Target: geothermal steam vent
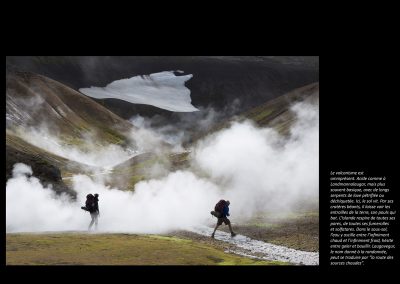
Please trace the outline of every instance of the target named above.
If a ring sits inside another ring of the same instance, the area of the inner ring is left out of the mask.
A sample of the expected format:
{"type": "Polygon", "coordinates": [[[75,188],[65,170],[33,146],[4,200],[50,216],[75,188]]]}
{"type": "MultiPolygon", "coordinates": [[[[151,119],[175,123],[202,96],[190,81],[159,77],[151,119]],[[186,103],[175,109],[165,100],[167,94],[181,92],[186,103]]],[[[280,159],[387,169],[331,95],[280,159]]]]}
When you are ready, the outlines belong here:
{"type": "Polygon", "coordinates": [[[98,87],[82,88],[78,90],[87,96],[99,99],[103,99],[110,98],[123,100],[131,103],[151,105],[160,108],[176,112],[190,112],[199,111],[191,103],[190,90],[184,85],[186,81],[192,78],[192,74],[177,76],[171,71],[165,71],[144,76],[137,76],[127,79],[116,80],[104,87],[98,87]]]}

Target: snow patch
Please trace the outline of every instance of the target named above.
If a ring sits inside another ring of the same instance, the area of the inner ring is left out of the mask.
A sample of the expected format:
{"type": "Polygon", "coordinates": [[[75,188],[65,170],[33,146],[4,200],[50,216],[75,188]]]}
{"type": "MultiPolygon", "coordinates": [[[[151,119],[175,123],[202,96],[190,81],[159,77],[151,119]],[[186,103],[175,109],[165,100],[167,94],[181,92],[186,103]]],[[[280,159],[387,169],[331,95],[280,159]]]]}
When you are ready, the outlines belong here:
{"type": "Polygon", "coordinates": [[[118,80],[112,82],[105,87],[100,87],[80,88],[79,91],[87,96],[99,99],[111,98],[123,100],[135,104],[141,104],[152,105],[156,107],[176,112],[193,112],[199,110],[191,104],[190,90],[184,85],[186,81],[192,78],[192,74],[177,76],[171,71],[165,71],[143,76],[136,76],[131,78],[118,80]]]}

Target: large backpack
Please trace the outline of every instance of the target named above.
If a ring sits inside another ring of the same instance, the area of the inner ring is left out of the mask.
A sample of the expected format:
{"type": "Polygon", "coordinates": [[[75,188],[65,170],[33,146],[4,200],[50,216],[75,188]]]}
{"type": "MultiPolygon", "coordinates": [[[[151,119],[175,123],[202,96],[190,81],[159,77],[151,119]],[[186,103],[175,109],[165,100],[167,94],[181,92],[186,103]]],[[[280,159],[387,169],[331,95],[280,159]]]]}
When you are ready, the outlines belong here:
{"type": "Polygon", "coordinates": [[[215,206],[215,211],[221,213],[222,215],[223,211],[224,206],[228,203],[224,200],[220,200],[215,206]]]}
{"type": "Polygon", "coordinates": [[[87,198],[86,201],[85,206],[87,210],[87,211],[92,212],[96,211],[95,210],[95,197],[91,194],[89,194],[85,197],[87,198]]]}

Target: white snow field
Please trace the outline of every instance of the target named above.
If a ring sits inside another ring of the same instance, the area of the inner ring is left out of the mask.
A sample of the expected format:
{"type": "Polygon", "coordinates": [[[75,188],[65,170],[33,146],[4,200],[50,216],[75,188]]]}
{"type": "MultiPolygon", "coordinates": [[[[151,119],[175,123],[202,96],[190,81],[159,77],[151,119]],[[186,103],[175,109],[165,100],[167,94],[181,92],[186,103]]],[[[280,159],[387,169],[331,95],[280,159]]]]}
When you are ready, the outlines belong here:
{"type": "MultiPolygon", "coordinates": [[[[99,99],[111,98],[123,100],[131,103],[151,105],[160,108],[175,112],[193,112],[199,110],[191,104],[190,90],[185,86],[185,82],[192,78],[192,74],[177,76],[171,71],[164,71],[143,76],[136,76],[126,79],[117,80],[112,82],[105,87],[100,87],[80,88],[79,91],[87,96],[99,99]]],[[[176,72],[180,73],[183,71],[178,71],[176,72]]]]}

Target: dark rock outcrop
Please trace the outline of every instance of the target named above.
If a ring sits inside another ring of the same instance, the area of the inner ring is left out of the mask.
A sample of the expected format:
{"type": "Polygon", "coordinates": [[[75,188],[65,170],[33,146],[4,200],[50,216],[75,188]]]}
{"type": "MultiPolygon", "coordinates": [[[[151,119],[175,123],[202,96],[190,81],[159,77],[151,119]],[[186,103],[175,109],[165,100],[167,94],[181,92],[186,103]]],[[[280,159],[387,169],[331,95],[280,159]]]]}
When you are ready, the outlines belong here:
{"type": "Polygon", "coordinates": [[[31,167],[33,172],[33,176],[39,179],[43,186],[47,187],[52,185],[52,189],[58,194],[65,193],[69,195],[72,199],[76,199],[76,192],[68,187],[63,181],[62,179],[60,170],[55,166],[49,163],[43,159],[38,155],[32,155],[18,150],[6,145],[6,180],[12,178],[12,174],[13,168],[16,163],[22,163],[27,165],[31,167]]]}

